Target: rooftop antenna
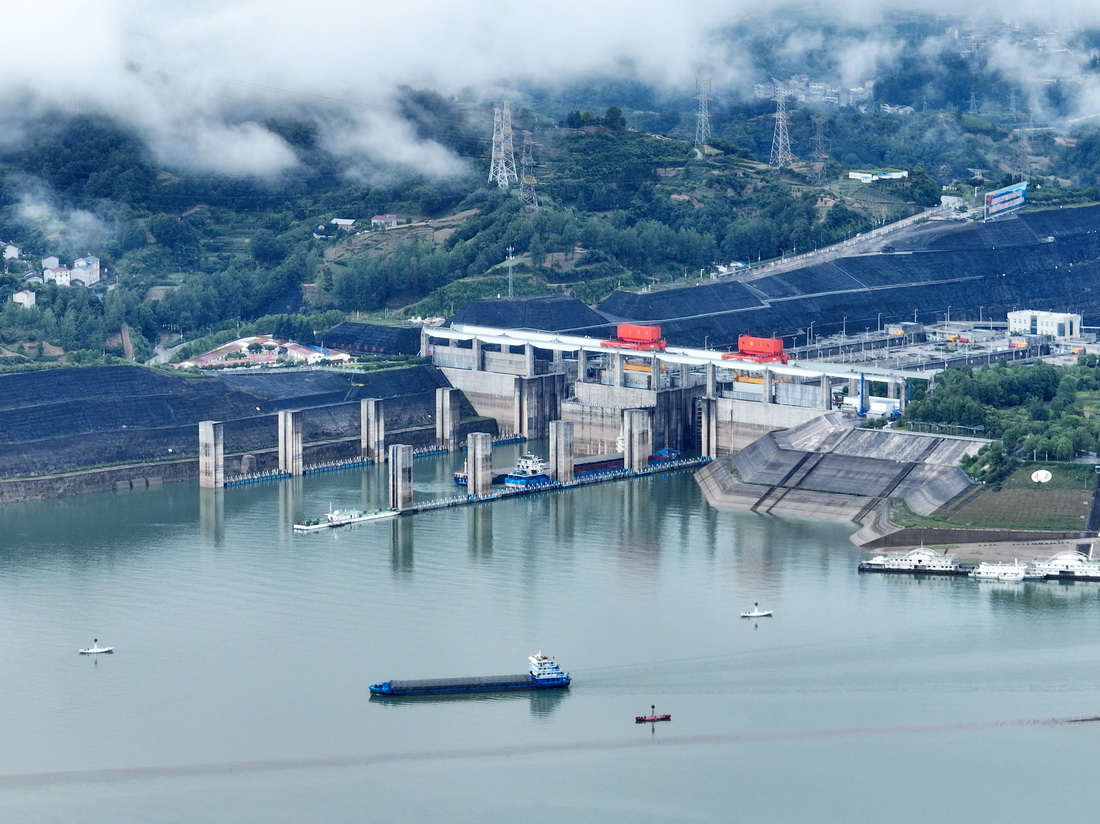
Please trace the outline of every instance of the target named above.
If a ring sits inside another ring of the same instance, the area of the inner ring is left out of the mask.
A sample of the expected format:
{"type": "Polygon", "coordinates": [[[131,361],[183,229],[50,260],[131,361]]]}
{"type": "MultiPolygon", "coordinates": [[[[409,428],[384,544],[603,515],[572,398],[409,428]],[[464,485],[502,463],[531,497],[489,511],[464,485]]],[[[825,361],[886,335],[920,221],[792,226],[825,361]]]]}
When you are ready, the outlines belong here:
{"type": "Polygon", "coordinates": [[[494,127],[492,141],[492,148],[491,165],[488,178],[489,182],[496,182],[501,189],[507,189],[511,182],[519,181],[515,163],[511,121],[510,103],[505,101],[502,108],[494,108],[494,127]]]}
{"type": "Polygon", "coordinates": [[[773,78],[774,99],[776,103],[775,127],[769,165],[779,168],[787,167],[794,158],[791,152],[788,129],[789,120],[786,111],[786,85],[773,78]]]}
{"type": "Polygon", "coordinates": [[[699,158],[703,157],[706,145],[711,136],[711,117],[708,104],[710,100],[711,79],[708,78],[699,82],[699,94],[695,97],[698,102],[697,125],[694,147],[699,158]]]}

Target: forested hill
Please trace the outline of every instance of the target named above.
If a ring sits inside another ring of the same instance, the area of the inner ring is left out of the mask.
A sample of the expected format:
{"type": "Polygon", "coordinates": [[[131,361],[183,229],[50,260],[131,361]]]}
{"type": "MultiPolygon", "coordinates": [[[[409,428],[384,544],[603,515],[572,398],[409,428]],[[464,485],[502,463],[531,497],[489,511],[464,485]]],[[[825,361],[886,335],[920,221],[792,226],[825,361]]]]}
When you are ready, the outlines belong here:
{"type": "MultiPolygon", "coordinates": [[[[516,109],[516,152],[525,156],[527,204],[515,183],[506,190],[488,182],[490,108],[407,89],[401,108],[415,134],[446,149],[455,161],[448,174],[416,175],[382,169],[350,176],[344,162],[323,145],[316,122],[306,117],[272,117],[264,122],[299,158],[294,171],[268,180],[167,168],[153,157],[137,135],[104,116],[49,117],[27,140],[0,153],[0,238],[21,247],[22,257],[7,260],[0,286],[0,367],[25,368],[52,361],[90,363],[131,352],[135,361],[149,358],[157,341],[259,330],[307,342],[352,314],[450,315],[473,299],[501,295],[567,294],[593,304],[617,289],[639,289],[694,278],[719,262],[755,262],[825,245],[938,202],[944,184],[965,195],[966,167],[997,167],[997,124],[938,112],[900,118],[848,109],[830,114],[833,155],[875,169],[900,161],[909,177],[863,185],[847,179],[848,165],[827,157],[775,169],[764,155],[775,122],[767,106],[748,104],[721,110],[708,145],[696,150],[683,124],[690,112],[669,112],[663,117],[610,105],[599,115],[551,105],[516,109]],[[106,280],[88,289],[27,282],[50,254],[68,266],[78,256],[95,255],[103,264],[106,280]],[[952,152],[941,154],[918,134],[951,135],[952,152]],[[34,292],[34,308],[16,306],[10,295],[25,288],[34,292]],[[355,221],[348,232],[331,223],[336,217],[355,221]],[[637,127],[664,123],[666,134],[637,127]]],[[[1097,193],[1046,181],[1045,202],[1082,202],[1097,193]]],[[[793,110],[792,135],[805,133],[813,112],[793,110]]],[[[1050,162],[1069,162],[1052,152],[1050,162]]]]}

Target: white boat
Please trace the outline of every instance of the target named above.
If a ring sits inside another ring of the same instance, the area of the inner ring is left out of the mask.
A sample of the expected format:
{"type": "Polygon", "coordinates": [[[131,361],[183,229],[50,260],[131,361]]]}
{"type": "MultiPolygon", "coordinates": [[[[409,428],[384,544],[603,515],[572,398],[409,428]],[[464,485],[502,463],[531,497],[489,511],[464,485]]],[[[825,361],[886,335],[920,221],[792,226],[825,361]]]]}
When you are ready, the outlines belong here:
{"type": "Polygon", "coordinates": [[[922,547],[908,552],[876,556],[859,564],[858,568],[859,572],[873,572],[905,574],[958,575],[966,574],[954,556],[937,554],[931,550],[922,547]]]}
{"type": "Polygon", "coordinates": [[[395,517],[399,511],[391,509],[368,512],[356,510],[334,510],[328,514],[327,518],[329,527],[336,527],[395,517]]]}
{"type": "Polygon", "coordinates": [[[79,654],[85,655],[107,653],[113,653],[113,647],[98,647],[98,639],[94,639],[92,647],[80,649],[79,654]]]}
{"type": "Polygon", "coordinates": [[[740,618],[749,618],[772,617],[773,613],[771,610],[760,610],[758,602],[754,602],[754,607],[752,611],[744,612],[740,614],[740,618]]]}
{"type": "Polygon", "coordinates": [[[389,509],[369,512],[357,510],[331,510],[324,519],[313,519],[292,525],[294,530],[300,532],[310,532],[394,517],[398,514],[398,510],[389,509]]]}
{"type": "Polygon", "coordinates": [[[979,580],[1004,581],[1008,582],[1021,581],[1027,577],[1027,563],[1016,561],[1010,562],[982,562],[969,572],[969,577],[979,580]]]}
{"type": "Polygon", "coordinates": [[[1045,559],[1036,558],[1027,565],[1028,577],[1064,580],[1075,580],[1100,581],[1100,560],[1092,558],[1088,555],[1074,550],[1065,550],[1045,559]]]}

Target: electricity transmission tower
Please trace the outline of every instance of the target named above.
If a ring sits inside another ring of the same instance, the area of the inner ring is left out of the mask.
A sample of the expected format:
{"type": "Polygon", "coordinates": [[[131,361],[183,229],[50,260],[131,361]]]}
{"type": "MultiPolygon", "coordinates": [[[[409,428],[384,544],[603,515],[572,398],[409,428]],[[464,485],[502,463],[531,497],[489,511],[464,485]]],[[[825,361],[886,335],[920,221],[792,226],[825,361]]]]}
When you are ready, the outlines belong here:
{"type": "Polygon", "coordinates": [[[494,127],[492,139],[492,149],[491,164],[488,179],[489,183],[495,181],[500,188],[507,189],[511,182],[518,182],[518,175],[516,171],[512,133],[510,103],[505,101],[502,109],[498,108],[494,109],[494,127]]]}
{"type": "Polygon", "coordinates": [[[814,164],[814,184],[823,187],[827,181],[825,166],[828,159],[828,141],[825,137],[824,130],[826,120],[824,116],[812,117],[815,130],[812,141],[814,164]]]}
{"type": "Polygon", "coordinates": [[[711,136],[711,117],[708,104],[711,99],[710,95],[711,79],[701,80],[699,94],[695,97],[698,102],[697,125],[694,147],[701,155],[704,151],[707,143],[711,136]]]}
{"type": "Polygon", "coordinates": [[[521,156],[520,183],[520,199],[527,211],[533,212],[539,209],[538,195],[536,189],[536,179],[533,173],[534,164],[532,157],[532,150],[533,144],[530,133],[525,130],[521,156]]]}
{"type": "Polygon", "coordinates": [[[786,86],[773,78],[774,98],[776,104],[775,127],[769,165],[779,168],[787,167],[794,158],[791,152],[788,129],[789,119],[786,110],[786,86]]]}

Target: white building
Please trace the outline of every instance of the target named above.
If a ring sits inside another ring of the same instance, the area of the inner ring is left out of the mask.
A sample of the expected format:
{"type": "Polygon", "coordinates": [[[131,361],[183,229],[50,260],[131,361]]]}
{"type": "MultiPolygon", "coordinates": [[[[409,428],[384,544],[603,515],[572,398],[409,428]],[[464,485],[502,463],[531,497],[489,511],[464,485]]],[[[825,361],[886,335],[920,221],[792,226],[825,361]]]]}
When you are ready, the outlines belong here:
{"type": "Polygon", "coordinates": [[[333,218],[329,223],[342,231],[349,232],[354,228],[356,221],[355,219],[341,218],[333,218]]]}
{"type": "Polygon", "coordinates": [[[43,274],[45,282],[52,282],[61,287],[67,287],[71,285],[71,273],[68,267],[64,266],[57,266],[43,270],[43,274]]]}
{"type": "Polygon", "coordinates": [[[21,248],[14,244],[8,243],[4,245],[3,252],[3,260],[17,260],[21,255],[21,248]]]}
{"type": "Polygon", "coordinates": [[[96,256],[87,255],[74,261],[74,268],[71,275],[72,280],[79,280],[86,286],[90,287],[101,280],[100,261],[96,256]]]}
{"type": "Polygon", "coordinates": [[[24,308],[29,308],[34,306],[36,301],[36,296],[34,292],[29,290],[23,290],[13,294],[12,297],[13,302],[20,305],[24,308]]]}
{"type": "Polygon", "coordinates": [[[1080,337],[1081,325],[1081,314],[1076,314],[1026,310],[1008,312],[1008,335],[1034,336],[1038,335],[1047,336],[1057,339],[1071,339],[1080,337]]]}
{"type": "Polygon", "coordinates": [[[59,258],[55,256],[49,256],[41,260],[40,265],[43,270],[46,270],[58,267],[60,264],[59,258]]]}

